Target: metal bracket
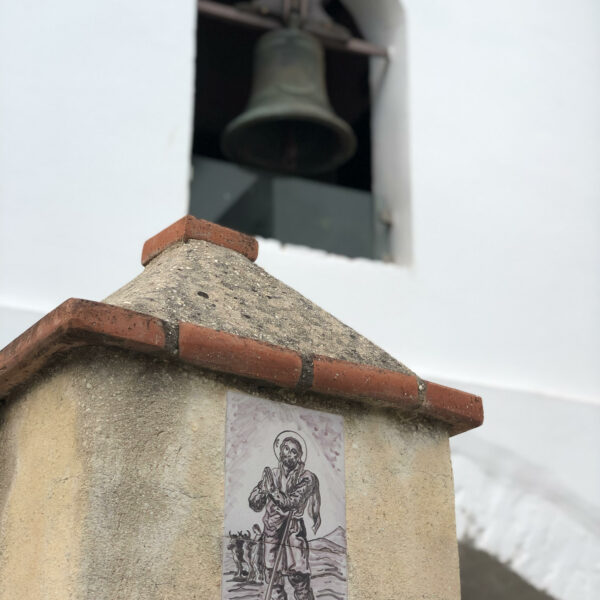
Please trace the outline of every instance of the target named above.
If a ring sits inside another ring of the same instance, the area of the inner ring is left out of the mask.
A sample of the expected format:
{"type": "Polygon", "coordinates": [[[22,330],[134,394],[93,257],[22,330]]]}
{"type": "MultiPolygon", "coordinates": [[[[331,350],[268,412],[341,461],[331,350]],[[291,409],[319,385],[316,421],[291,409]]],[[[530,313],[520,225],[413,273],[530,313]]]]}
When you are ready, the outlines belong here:
{"type": "Polygon", "coordinates": [[[267,30],[279,28],[286,26],[285,15],[298,8],[302,29],[314,35],[328,48],[334,50],[364,55],[388,58],[388,52],[386,48],[375,45],[359,38],[353,38],[346,28],[333,22],[324,10],[318,0],[257,0],[238,4],[233,6],[209,0],[197,0],[198,14],[243,26],[267,30]],[[285,9],[284,4],[290,7],[285,9]]]}

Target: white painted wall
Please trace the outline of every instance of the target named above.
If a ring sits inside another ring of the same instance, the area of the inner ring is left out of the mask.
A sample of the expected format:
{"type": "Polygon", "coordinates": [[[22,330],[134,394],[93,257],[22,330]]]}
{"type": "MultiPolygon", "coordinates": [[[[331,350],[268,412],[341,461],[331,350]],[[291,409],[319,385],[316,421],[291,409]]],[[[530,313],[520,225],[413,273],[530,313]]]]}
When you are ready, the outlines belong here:
{"type": "Polygon", "coordinates": [[[536,390],[599,402],[600,370],[596,366],[600,350],[600,110],[600,4],[594,0],[543,0],[473,1],[406,0],[403,9],[396,0],[373,3],[349,0],[371,40],[392,43],[394,50],[384,84],[373,86],[379,111],[376,120],[376,190],[395,208],[398,237],[412,241],[408,261],[402,239],[397,239],[396,251],[407,268],[388,278],[380,306],[381,323],[396,321],[397,327],[382,326],[376,333],[383,346],[404,351],[404,339],[414,354],[412,365],[455,378],[536,390]],[[411,218],[410,232],[402,220],[404,214],[411,218]],[[402,347],[398,348],[397,332],[402,332],[402,347]],[[396,140],[407,138],[407,148],[396,140]],[[376,23],[388,23],[382,31],[376,23]]]}
{"type": "Polygon", "coordinates": [[[600,408],[596,405],[536,394],[469,385],[469,389],[484,396],[487,422],[483,428],[452,440],[452,452],[455,481],[458,537],[496,557],[537,587],[548,592],[555,598],[573,600],[595,600],[600,587],[600,458],[598,435],[600,424],[600,408]]]}
{"type": "Polygon", "coordinates": [[[193,0],[166,3],[158,0],[98,1],[57,0],[53,2],[0,0],[0,334],[2,346],[18,333],[26,323],[70,296],[101,298],[142,269],[139,264],[141,249],[139,242],[186,213],[192,116],[195,4],[193,0]]]}
{"type": "MultiPolygon", "coordinates": [[[[396,265],[346,259],[264,240],[258,262],[427,377],[483,394],[488,424],[453,441],[459,534],[510,564],[531,582],[566,600],[592,600],[600,559],[598,524],[600,511],[598,417],[600,410],[600,201],[600,4],[595,0],[443,1],[347,0],[370,40],[393,45],[391,63],[373,62],[375,192],[394,214],[396,265]]],[[[0,0],[0,347],[69,295],[99,300],[138,273],[142,241],[186,212],[192,109],[195,12],[193,0],[165,3],[157,0],[22,2],[0,0]]]]}

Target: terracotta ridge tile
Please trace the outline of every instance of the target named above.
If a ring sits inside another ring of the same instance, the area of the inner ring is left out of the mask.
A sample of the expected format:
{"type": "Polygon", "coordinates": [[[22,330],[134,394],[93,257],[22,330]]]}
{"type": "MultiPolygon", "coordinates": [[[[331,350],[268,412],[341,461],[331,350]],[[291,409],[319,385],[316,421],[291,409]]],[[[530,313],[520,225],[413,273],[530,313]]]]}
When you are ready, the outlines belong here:
{"type": "Polygon", "coordinates": [[[160,319],[108,304],[81,299],[71,298],[40,319],[40,320],[0,351],[0,398],[42,368],[58,352],[82,345],[107,345],[147,352],[163,351],[165,344],[165,335],[164,324],[160,319]]]}
{"type": "Polygon", "coordinates": [[[483,422],[484,417],[482,399],[478,396],[452,388],[424,380],[425,387],[425,399],[420,412],[428,417],[448,423],[450,435],[455,435],[480,426],[483,422]]]}
{"type": "Polygon", "coordinates": [[[258,242],[253,237],[202,219],[187,215],[147,240],[143,246],[141,263],[145,266],[168,247],[179,242],[185,242],[192,239],[205,241],[231,249],[245,256],[251,261],[255,261],[258,255],[258,242]]]}
{"type": "Polygon", "coordinates": [[[202,367],[260,380],[286,387],[296,387],[300,380],[302,369],[302,359],[298,353],[279,346],[185,322],[179,322],[179,357],[183,360],[202,367]]]}
{"type": "Polygon", "coordinates": [[[393,407],[408,413],[418,414],[448,424],[450,436],[479,426],[483,421],[482,401],[478,396],[419,379],[413,375],[319,355],[301,356],[298,352],[273,344],[185,322],[169,323],[158,318],[106,303],[72,298],[61,304],[0,351],[0,398],[25,381],[50,361],[56,353],[75,347],[89,345],[105,345],[174,357],[201,367],[249,378],[284,387],[365,401],[374,405],[393,407]]]}
{"type": "Polygon", "coordinates": [[[298,353],[288,349],[242,336],[180,321],[179,355],[182,360],[202,367],[276,384],[281,386],[359,400],[368,400],[370,404],[391,407],[421,415],[448,424],[451,436],[481,425],[483,418],[481,399],[477,396],[421,380],[412,375],[318,355],[303,357],[298,353]]]}
{"type": "Polygon", "coordinates": [[[399,408],[403,410],[414,410],[420,407],[418,381],[416,376],[370,366],[317,355],[313,360],[313,383],[311,389],[317,392],[343,396],[350,398],[360,398],[369,399],[381,405],[399,408]]]}

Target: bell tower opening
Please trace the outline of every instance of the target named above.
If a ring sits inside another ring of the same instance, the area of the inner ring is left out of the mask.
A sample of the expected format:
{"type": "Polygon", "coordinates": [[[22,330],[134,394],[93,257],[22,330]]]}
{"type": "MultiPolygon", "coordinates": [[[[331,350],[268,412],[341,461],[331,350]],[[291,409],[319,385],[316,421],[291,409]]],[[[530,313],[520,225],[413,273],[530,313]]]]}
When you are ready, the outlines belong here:
{"type": "Polygon", "coordinates": [[[371,108],[369,82],[369,63],[373,55],[385,56],[385,50],[366,43],[350,13],[339,0],[286,2],[278,0],[259,0],[241,5],[230,0],[211,2],[199,0],[198,9],[195,102],[190,213],[251,234],[347,255],[378,258],[374,236],[374,204],[371,192],[371,108]],[[273,91],[293,87],[293,78],[316,72],[308,57],[300,56],[300,67],[277,71],[272,65],[284,62],[280,50],[267,48],[259,57],[265,38],[285,37],[286,28],[277,11],[294,4],[307,13],[300,35],[308,37],[324,58],[324,89],[316,91],[299,81],[309,92],[273,95],[273,91]],[[273,115],[286,110],[295,111],[282,129],[273,115]],[[325,22],[318,13],[325,10],[325,22]],[[270,121],[261,123],[264,113],[270,121]],[[292,135],[293,143],[286,141],[292,135]]]}

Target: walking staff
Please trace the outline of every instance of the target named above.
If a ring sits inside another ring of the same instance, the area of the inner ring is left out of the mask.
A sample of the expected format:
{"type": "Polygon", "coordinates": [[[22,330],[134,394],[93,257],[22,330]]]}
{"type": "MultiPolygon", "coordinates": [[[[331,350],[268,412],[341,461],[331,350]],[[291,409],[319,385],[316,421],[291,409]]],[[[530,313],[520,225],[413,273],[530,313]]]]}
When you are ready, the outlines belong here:
{"type": "Polygon", "coordinates": [[[293,511],[290,511],[287,518],[282,540],[277,552],[267,589],[264,596],[264,600],[271,600],[271,596],[273,588],[274,582],[277,579],[279,566],[285,545],[287,544],[287,540],[289,533],[290,523],[291,525],[293,511]]]}

